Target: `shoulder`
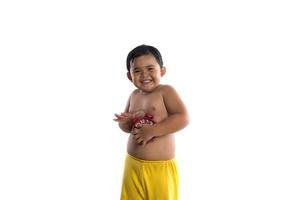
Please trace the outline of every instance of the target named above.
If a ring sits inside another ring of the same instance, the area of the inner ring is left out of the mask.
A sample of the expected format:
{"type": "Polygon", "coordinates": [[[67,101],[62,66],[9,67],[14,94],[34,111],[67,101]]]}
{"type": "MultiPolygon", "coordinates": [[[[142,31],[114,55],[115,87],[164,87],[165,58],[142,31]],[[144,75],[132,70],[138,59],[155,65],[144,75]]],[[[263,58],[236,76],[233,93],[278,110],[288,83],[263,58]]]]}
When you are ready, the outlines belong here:
{"type": "Polygon", "coordinates": [[[140,93],[138,89],[134,89],[136,90],[133,90],[130,96],[134,96],[140,93]]]}
{"type": "Polygon", "coordinates": [[[138,93],[138,90],[136,89],[134,90],[133,90],[129,96],[128,101],[127,99],[127,104],[125,112],[129,112],[129,109],[132,103],[136,98],[138,93]]]}
{"type": "Polygon", "coordinates": [[[171,103],[173,104],[177,102],[181,102],[181,98],[180,95],[179,95],[174,87],[170,85],[162,85],[161,90],[161,94],[165,102],[166,103],[170,104],[171,103]]]}
{"type": "Polygon", "coordinates": [[[164,85],[160,87],[162,92],[161,92],[165,106],[168,112],[168,113],[172,114],[177,113],[185,113],[186,111],[185,105],[184,104],[179,95],[173,86],[169,85],[164,85]]]}
{"type": "Polygon", "coordinates": [[[163,95],[167,95],[171,93],[177,93],[174,87],[170,85],[161,85],[160,87],[160,91],[162,94],[163,95]]]}
{"type": "Polygon", "coordinates": [[[140,99],[141,98],[141,94],[140,90],[136,89],[132,91],[129,97],[130,101],[135,101],[133,100],[140,99]]]}
{"type": "Polygon", "coordinates": [[[135,97],[137,96],[138,92],[137,88],[136,90],[133,90],[130,94],[128,99],[128,103],[135,97]]]}

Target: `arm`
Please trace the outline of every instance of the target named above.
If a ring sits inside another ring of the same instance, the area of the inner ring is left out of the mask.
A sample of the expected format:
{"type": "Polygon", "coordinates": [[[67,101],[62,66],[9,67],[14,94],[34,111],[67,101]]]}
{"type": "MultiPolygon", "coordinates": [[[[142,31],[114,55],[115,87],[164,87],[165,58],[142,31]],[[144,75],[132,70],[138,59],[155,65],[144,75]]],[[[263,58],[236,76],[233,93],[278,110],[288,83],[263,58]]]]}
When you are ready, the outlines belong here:
{"type": "Polygon", "coordinates": [[[168,117],[159,123],[155,124],[153,128],[154,128],[154,136],[161,136],[173,133],[178,131],[182,129],[187,126],[189,122],[189,118],[186,107],[185,106],[180,97],[174,88],[168,85],[164,86],[164,87],[162,92],[165,105],[168,113],[168,117]]]}
{"type": "Polygon", "coordinates": [[[120,114],[115,114],[116,119],[115,117],[114,121],[118,122],[119,124],[120,129],[127,133],[130,133],[132,129],[132,124],[133,114],[129,113],[130,99],[129,97],[125,110],[125,111],[120,114]]]}
{"type": "Polygon", "coordinates": [[[184,104],[179,96],[173,87],[167,85],[162,88],[162,94],[165,106],[168,113],[168,117],[162,121],[153,125],[143,124],[139,129],[133,129],[132,133],[139,144],[140,143],[145,144],[154,137],[164,136],[169,134],[174,133],[182,129],[188,125],[189,121],[187,110],[184,104]]]}

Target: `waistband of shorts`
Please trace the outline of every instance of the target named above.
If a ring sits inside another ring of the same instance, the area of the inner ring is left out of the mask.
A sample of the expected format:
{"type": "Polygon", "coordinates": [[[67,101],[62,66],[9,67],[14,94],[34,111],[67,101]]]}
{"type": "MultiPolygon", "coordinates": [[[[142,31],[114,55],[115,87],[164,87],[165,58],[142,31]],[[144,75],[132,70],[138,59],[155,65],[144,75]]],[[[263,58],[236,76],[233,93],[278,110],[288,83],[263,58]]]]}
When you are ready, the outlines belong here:
{"type": "Polygon", "coordinates": [[[128,157],[140,163],[161,163],[172,162],[176,161],[176,158],[175,157],[171,159],[167,160],[145,160],[137,158],[127,153],[127,157],[128,157]]]}

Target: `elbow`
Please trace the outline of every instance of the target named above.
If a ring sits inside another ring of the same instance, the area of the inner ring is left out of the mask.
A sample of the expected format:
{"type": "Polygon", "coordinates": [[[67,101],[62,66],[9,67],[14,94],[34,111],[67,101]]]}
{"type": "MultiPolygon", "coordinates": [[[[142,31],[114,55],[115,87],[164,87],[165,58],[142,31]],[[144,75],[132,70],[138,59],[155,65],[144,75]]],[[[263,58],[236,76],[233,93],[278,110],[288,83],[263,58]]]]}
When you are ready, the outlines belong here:
{"type": "Polygon", "coordinates": [[[188,125],[190,121],[189,115],[187,114],[186,114],[183,121],[184,121],[184,127],[188,126],[188,125]]]}
{"type": "Polygon", "coordinates": [[[188,125],[190,121],[189,115],[186,113],[185,112],[182,116],[181,120],[181,124],[182,128],[181,129],[185,128],[187,125],[188,127],[188,125]]]}
{"type": "Polygon", "coordinates": [[[119,124],[119,128],[123,131],[127,133],[130,133],[131,131],[131,129],[127,126],[126,126],[119,124]]]}

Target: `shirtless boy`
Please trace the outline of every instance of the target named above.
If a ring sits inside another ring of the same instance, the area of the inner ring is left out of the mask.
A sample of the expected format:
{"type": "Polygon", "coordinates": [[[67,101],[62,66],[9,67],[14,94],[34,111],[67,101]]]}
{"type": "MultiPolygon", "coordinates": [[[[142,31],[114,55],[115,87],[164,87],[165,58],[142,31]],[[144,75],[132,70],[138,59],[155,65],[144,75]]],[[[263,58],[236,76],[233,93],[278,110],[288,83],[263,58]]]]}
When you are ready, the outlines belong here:
{"type": "Polygon", "coordinates": [[[174,133],[184,128],[188,124],[189,120],[186,108],[180,97],[172,86],[160,84],[160,79],[166,74],[166,69],[163,65],[161,54],[155,47],[146,45],[140,45],[132,50],[127,57],[127,77],[133,83],[136,88],[131,94],[129,98],[124,112],[119,114],[115,114],[116,118],[114,120],[118,122],[121,129],[129,134],[127,149],[128,154],[126,158],[122,188],[121,199],[140,200],[144,199],[155,200],[174,200],[178,199],[178,177],[175,156],[175,148],[174,133]]]}

